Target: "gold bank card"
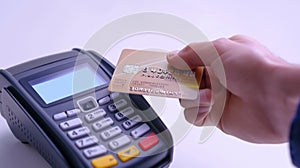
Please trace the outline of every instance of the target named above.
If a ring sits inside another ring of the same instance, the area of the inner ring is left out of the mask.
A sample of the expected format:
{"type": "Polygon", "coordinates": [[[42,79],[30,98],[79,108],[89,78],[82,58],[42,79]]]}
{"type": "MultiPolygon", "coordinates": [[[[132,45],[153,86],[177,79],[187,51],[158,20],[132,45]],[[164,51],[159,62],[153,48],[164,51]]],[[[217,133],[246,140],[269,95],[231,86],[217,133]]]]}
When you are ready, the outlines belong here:
{"type": "Polygon", "coordinates": [[[203,68],[201,67],[197,68],[193,70],[182,70],[176,69],[168,64],[166,56],[168,54],[164,52],[148,51],[140,50],[124,49],[122,52],[117,64],[108,89],[113,92],[120,92],[134,94],[138,94],[156,96],[161,96],[165,97],[187,99],[196,99],[199,91],[199,87],[200,81],[202,77],[203,68]]]}

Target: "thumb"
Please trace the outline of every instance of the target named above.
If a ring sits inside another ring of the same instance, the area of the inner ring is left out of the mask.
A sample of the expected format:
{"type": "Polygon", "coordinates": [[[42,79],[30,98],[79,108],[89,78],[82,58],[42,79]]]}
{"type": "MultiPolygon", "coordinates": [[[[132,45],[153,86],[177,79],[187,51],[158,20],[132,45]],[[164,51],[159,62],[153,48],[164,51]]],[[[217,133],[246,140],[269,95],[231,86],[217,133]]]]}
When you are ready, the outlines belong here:
{"type": "Polygon", "coordinates": [[[199,66],[209,66],[214,60],[218,58],[218,54],[212,42],[201,42],[199,43],[192,43],[187,46],[180,51],[178,52],[172,52],[168,53],[167,58],[169,64],[176,68],[185,70],[188,69],[193,69],[199,66]]]}

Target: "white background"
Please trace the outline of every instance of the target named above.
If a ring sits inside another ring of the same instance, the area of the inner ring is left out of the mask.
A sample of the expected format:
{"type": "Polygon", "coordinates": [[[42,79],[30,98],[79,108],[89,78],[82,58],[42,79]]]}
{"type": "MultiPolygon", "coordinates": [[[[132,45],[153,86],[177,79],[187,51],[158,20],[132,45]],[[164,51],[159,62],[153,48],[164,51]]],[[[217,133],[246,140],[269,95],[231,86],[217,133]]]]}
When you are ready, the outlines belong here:
{"type": "MultiPolygon", "coordinates": [[[[299,47],[300,29],[299,19],[300,13],[299,7],[300,3],[295,0],[286,1],[282,0],[268,1],[253,0],[241,1],[227,0],[221,1],[217,0],[181,1],[143,1],[139,0],[135,1],[76,1],[52,1],[47,3],[39,1],[20,1],[12,0],[8,2],[0,2],[0,45],[1,53],[0,68],[6,68],[31,59],[63,51],[69,50],[74,47],[83,47],[90,37],[103,26],[120,17],[145,11],[168,13],[185,19],[198,27],[211,40],[221,37],[229,37],[235,34],[245,34],[256,38],[277,55],[292,63],[300,63],[300,59],[298,51],[299,47]]],[[[210,139],[204,144],[197,143],[202,129],[194,127],[181,141],[176,143],[174,159],[171,167],[228,167],[232,168],[245,167],[249,168],[256,167],[293,167],[289,157],[288,144],[272,145],[260,145],[248,143],[216,131],[210,139]]],[[[31,147],[21,144],[11,133],[4,119],[0,116],[0,167],[8,168],[15,167],[50,167],[45,160],[35,151],[31,147]]],[[[156,35],[143,34],[123,41],[117,44],[105,57],[115,64],[122,48],[158,48],[166,50],[177,50],[185,46],[176,40],[156,35]]],[[[165,106],[159,109],[162,118],[169,127],[176,124],[174,116],[180,118],[181,109],[176,99],[163,99],[165,106]]],[[[154,103],[163,100],[156,98],[149,98],[154,103]]]]}

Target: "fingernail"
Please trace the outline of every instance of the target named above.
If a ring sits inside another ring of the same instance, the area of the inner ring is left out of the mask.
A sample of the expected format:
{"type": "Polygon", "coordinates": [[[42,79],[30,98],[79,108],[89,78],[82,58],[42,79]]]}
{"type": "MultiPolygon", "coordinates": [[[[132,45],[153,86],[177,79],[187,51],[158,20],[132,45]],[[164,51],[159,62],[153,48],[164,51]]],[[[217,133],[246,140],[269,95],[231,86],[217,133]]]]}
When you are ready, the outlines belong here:
{"type": "Polygon", "coordinates": [[[211,91],[210,89],[200,89],[199,93],[200,99],[200,105],[205,106],[210,106],[212,103],[211,96],[212,98],[211,91]]]}
{"type": "Polygon", "coordinates": [[[181,59],[181,55],[179,55],[181,51],[173,51],[168,53],[166,58],[167,58],[168,63],[174,67],[174,68],[184,70],[190,70],[190,68],[185,61],[185,59],[184,61],[182,57],[181,59]]]}
{"type": "Polygon", "coordinates": [[[201,113],[205,113],[210,111],[210,106],[205,106],[207,107],[199,107],[198,112],[201,113]]]}

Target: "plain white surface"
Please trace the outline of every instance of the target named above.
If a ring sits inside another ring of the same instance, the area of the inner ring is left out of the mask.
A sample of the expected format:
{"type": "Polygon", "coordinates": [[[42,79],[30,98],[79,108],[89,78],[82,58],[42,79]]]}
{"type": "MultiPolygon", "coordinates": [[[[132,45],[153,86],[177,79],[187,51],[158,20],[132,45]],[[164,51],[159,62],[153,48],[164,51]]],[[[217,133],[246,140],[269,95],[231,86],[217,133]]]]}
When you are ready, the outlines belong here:
{"type": "MultiPolygon", "coordinates": [[[[6,68],[31,59],[58,52],[69,50],[74,47],[82,47],[94,33],[104,25],[122,16],[147,11],[167,13],[183,18],[192,23],[205,33],[210,40],[222,37],[227,37],[237,34],[246,34],[259,40],[277,55],[293,63],[300,63],[300,59],[298,51],[299,46],[300,30],[299,18],[300,14],[298,1],[285,1],[281,0],[265,2],[257,0],[237,1],[232,0],[220,1],[215,0],[207,1],[176,1],[172,0],[160,2],[150,1],[119,1],[113,0],[108,2],[92,1],[83,1],[79,2],[71,1],[56,1],[49,3],[38,1],[13,1],[1,2],[0,13],[0,40],[1,55],[0,68],[6,68]]],[[[175,145],[175,151],[174,160],[171,167],[208,167],[212,168],[223,167],[237,168],[242,167],[274,167],[283,168],[292,167],[289,156],[288,144],[272,145],[262,145],[250,144],[216,131],[210,139],[204,144],[198,144],[201,128],[194,127],[182,140],[175,145]]],[[[11,133],[4,119],[0,117],[0,167],[10,168],[15,167],[50,167],[39,154],[30,147],[17,141],[11,133]]],[[[154,35],[145,34],[120,42],[105,56],[115,64],[122,48],[158,48],[166,50],[177,50],[185,46],[177,41],[154,35]]],[[[164,99],[165,103],[161,116],[168,126],[172,125],[177,117],[181,117],[180,113],[181,109],[177,101],[173,99],[164,99]]],[[[148,98],[153,102],[161,100],[154,98],[148,98]]]]}

